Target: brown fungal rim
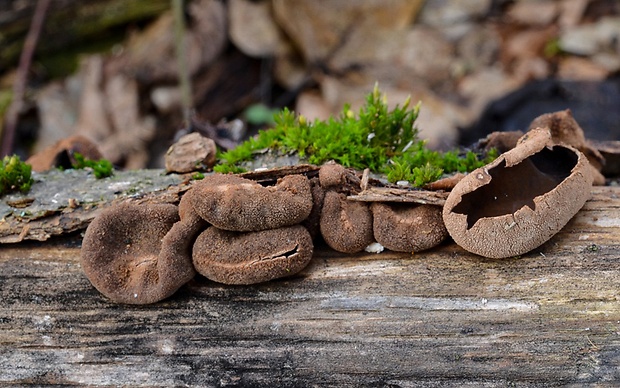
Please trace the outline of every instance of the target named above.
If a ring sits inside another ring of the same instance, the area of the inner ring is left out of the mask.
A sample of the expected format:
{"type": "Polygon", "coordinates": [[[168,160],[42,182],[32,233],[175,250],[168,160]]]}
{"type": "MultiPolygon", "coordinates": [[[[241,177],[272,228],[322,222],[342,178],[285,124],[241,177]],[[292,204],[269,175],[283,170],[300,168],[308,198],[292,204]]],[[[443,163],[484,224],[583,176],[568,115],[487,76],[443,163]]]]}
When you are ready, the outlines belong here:
{"type": "Polygon", "coordinates": [[[508,166],[505,158],[500,158],[498,162],[486,169],[489,179],[487,183],[463,195],[459,203],[450,210],[455,213],[467,215],[467,229],[471,229],[480,218],[487,218],[513,214],[525,205],[535,212],[536,206],[534,199],[546,194],[551,191],[572,174],[573,170],[577,165],[579,157],[575,150],[561,145],[546,147],[515,164],[508,166]]]}
{"type": "Polygon", "coordinates": [[[564,227],[589,198],[592,179],[587,159],[583,154],[571,146],[553,143],[548,128],[538,128],[527,133],[515,148],[499,156],[494,162],[471,173],[458,184],[450,194],[443,209],[443,220],[450,235],[457,244],[472,253],[491,258],[505,258],[529,252],[544,243],[564,227]]]}

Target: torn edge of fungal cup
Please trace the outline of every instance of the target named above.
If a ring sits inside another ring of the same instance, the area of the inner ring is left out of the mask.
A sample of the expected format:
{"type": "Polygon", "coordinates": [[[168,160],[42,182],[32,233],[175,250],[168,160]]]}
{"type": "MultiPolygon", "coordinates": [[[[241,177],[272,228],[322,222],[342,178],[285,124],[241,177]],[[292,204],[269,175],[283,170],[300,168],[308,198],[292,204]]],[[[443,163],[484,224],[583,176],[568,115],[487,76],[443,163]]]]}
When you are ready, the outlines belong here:
{"type": "Polygon", "coordinates": [[[514,148],[502,154],[490,164],[474,171],[460,181],[449,194],[443,209],[444,224],[453,240],[461,247],[470,252],[489,258],[508,258],[526,253],[540,246],[560,231],[583,206],[589,197],[593,179],[589,163],[584,154],[571,146],[554,143],[549,128],[535,128],[525,134],[514,148]]]}

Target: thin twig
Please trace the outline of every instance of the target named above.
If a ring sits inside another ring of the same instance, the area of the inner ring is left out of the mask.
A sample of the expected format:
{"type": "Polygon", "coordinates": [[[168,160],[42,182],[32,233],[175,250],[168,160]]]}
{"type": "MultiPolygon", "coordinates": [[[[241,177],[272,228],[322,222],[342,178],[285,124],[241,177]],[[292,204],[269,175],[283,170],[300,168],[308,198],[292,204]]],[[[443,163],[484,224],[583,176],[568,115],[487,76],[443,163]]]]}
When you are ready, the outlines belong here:
{"type": "Polygon", "coordinates": [[[12,102],[7,111],[5,122],[5,128],[2,134],[2,144],[0,150],[0,156],[5,156],[10,154],[13,150],[13,146],[19,115],[23,106],[23,100],[30,67],[32,59],[44,22],[50,0],[38,0],[27,36],[26,36],[20,58],[13,90],[12,102]]]}
{"type": "Polygon", "coordinates": [[[186,125],[189,125],[191,117],[192,105],[193,105],[191,91],[190,76],[188,71],[185,36],[186,30],[184,13],[183,8],[183,0],[171,0],[172,4],[175,26],[175,41],[178,69],[179,84],[181,93],[181,100],[183,112],[183,117],[186,125]]]}

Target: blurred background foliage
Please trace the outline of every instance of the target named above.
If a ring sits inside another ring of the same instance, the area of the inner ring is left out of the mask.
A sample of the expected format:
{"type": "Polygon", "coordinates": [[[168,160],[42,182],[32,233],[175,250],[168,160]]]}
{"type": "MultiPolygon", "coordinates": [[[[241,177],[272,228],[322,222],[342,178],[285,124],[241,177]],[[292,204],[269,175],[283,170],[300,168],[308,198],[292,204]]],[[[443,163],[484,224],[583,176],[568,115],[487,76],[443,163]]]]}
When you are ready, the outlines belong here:
{"type": "MultiPolygon", "coordinates": [[[[534,116],[569,107],[590,138],[620,139],[620,2],[612,0],[359,0],[354,2],[335,0],[195,0],[182,3],[187,30],[183,39],[191,85],[194,119],[210,125],[216,135],[236,143],[273,123],[272,112],[286,106],[311,120],[337,114],[347,102],[356,111],[377,81],[392,105],[401,104],[409,95],[414,102],[423,101],[417,126],[430,148],[443,149],[470,143],[492,130],[525,129],[534,116]],[[228,125],[237,120],[243,125],[228,125]]],[[[33,58],[29,66],[13,151],[24,158],[76,133],[95,142],[106,159],[123,168],[162,167],[164,153],[179,134],[191,130],[183,115],[174,34],[174,19],[169,0],[97,0],[85,2],[51,0],[33,58]]],[[[24,40],[28,34],[37,0],[0,2],[0,114],[4,119],[11,99],[24,40]]]]}

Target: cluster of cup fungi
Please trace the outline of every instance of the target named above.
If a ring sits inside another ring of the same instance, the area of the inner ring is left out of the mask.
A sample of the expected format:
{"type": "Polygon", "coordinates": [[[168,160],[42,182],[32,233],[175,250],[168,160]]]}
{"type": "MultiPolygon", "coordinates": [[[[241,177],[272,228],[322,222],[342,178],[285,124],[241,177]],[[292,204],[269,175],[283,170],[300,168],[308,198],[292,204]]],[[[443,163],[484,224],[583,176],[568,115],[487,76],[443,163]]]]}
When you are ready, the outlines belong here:
{"type": "Polygon", "coordinates": [[[533,121],[529,131],[518,138],[505,134],[488,141],[506,149],[495,161],[466,175],[445,193],[445,202],[427,203],[389,201],[369,202],[350,199],[364,190],[363,175],[334,163],[324,164],[315,175],[294,174],[282,176],[274,185],[265,185],[237,175],[212,174],[195,183],[181,198],[179,205],[124,203],[104,210],[88,227],[82,244],[81,265],[94,287],[114,302],[132,304],[154,303],[169,297],[198,273],[215,282],[241,285],[258,283],[292,275],[302,270],[312,259],[315,240],[321,238],[332,249],[345,253],[356,253],[373,246],[394,251],[415,253],[435,247],[449,236],[465,250],[488,258],[508,258],[531,251],[551,238],[576,214],[590,196],[590,189],[597,176],[596,153],[588,148],[583,133],[568,110],[542,116],[533,121]]]}

